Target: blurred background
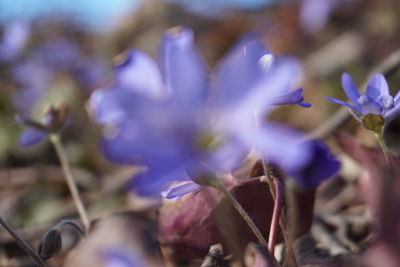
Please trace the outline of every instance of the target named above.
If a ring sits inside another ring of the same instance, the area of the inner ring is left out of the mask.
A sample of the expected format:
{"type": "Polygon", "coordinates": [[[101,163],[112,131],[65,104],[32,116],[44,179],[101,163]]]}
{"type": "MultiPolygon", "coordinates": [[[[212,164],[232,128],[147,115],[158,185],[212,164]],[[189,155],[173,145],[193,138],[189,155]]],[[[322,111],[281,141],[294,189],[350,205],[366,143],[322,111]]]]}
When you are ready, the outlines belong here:
{"type": "MultiPolygon", "coordinates": [[[[326,101],[322,96],[328,96],[345,99],[340,83],[340,75],[345,71],[351,74],[360,87],[372,69],[382,60],[400,47],[400,2],[396,0],[285,0],[168,0],[58,0],[0,0],[0,213],[28,239],[35,245],[43,233],[59,219],[74,216],[75,210],[52,147],[45,141],[33,147],[23,148],[18,144],[18,137],[23,128],[15,122],[15,114],[24,115],[40,120],[47,107],[65,102],[71,106],[71,120],[63,135],[63,140],[84,200],[88,207],[90,215],[94,217],[107,211],[138,206],[138,201],[132,201],[125,193],[124,184],[130,175],[132,167],[113,166],[104,159],[99,150],[100,130],[87,113],[86,100],[92,91],[107,85],[112,81],[112,66],[126,49],[133,47],[144,51],[156,59],[158,46],[165,30],[176,25],[188,25],[195,31],[196,44],[211,70],[242,34],[253,32],[258,34],[273,54],[290,54],[300,59],[304,67],[304,79],[302,83],[305,99],[314,106],[309,110],[296,106],[278,107],[272,115],[273,119],[284,122],[307,133],[329,120],[339,107],[326,101]]],[[[0,262],[22,264],[29,261],[5,231],[0,231],[0,262]]],[[[375,140],[362,130],[355,120],[349,120],[343,128],[359,137],[366,145],[375,146],[375,140]]],[[[388,145],[396,152],[398,147],[400,119],[396,119],[391,123],[386,134],[388,145]]],[[[400,73],[396,71],[386,75],[393,95],[400,89],[399,83],[400,73]]],[[[76,242],[76,235],[66,235],[63,251],[76,242]]]]}

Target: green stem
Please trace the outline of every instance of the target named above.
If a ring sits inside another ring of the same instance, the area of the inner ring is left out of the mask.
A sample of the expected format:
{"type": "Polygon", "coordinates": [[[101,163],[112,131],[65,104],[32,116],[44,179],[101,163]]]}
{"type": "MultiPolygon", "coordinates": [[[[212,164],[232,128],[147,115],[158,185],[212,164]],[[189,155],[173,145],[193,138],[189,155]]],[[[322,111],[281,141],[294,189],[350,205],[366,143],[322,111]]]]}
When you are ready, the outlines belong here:
{"type": "Polygon", "coordinates": [[[391,165],[390,156],[389,158],[390,153],[385,143],[383,138],[383,134],[381,133],[374,133],[381,148],[384,154],[385,159],[388,164],[391,165]]]}
{"type": "Polygon", "coordinates": [[[235,198],[226,188],[222,183],[218,181],[214,181],[212,184],[213,187],[217,189],[224,194],[234,207],[239,213],[248,225],[257,238],[260,244],[266,247],[268,246],[267,242],[253,221],[241,205],[235,198]]]}
{"type": "Polygon", "coordinates": [[[45,262],[32,248],[13,228],[1,217],[0,218],[0,223],[9,233],[17,242],[22,249],[29,255],[31,256],[36,263],[37,264],[42,267],[47,267],[47,265],[45,262]]]}
{"type": "Polygon", "coordinates": [[[54,134],[50,134],[50,140],[54,147],[61,164],[63,172],[74,202],[76,206],[81,219],[87,233],[90,226],[90,221],[82,201],[79,194],[75,180],[72,174],[68,160],[66,154],[62,145],[58,134],[52,133],[54,134]]]}

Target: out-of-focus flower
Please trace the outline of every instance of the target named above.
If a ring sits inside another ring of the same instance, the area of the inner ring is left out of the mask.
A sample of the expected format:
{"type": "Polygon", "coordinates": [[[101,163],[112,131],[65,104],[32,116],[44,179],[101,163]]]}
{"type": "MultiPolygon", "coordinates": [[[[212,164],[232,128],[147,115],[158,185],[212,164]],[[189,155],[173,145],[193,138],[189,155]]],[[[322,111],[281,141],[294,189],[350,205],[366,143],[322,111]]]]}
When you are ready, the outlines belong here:
{"type": "Polygon", "coordinates": [[[79,27],[89,31],[102,32],[111,30],[119,21],[125,15],[134,10],[141,1],[139,0],[79,0],[81,1],[61,0],[56,1],[48,0],[17,0],[13,1],[0,1],[0,24],[6,24],[11,21],[24,19],[25,21],[42,20],[48,18],[55,20],[70,21],[78,25],[79,27]]]}
{"type": "Polygon", "coordinates": [[[4,26],[2,38],[0,41],[0,62],[7,62],[12,60],[19,56],[20,53],[23,49],[26,43],[30,33],[30,28],[29,24],[24,21],[14,21],[4,26]]]}
{"type": "Polygon", "coordinates": [[[105,65],[101,60],[94,57],[95,56],[85,54],[73,40],[59,37],[45,42],[29,53],[25,59],[15,62],[11,67],[11,75],[18,87],[15,91],[13,96],[14,104],[20,114],[30,114],[37,103],[47,91],[55,77],[61,73],[67,73],[79,83],[82,88],[94,88],[100,85],[107,76],[105,65]]]}
{"type": "Polygon", "coordinates": [[[390,94],[388,85],[384,76],[379,73],[374,75],[371,79],[367,87],[365,94],[361,94],[348,73],[342,73],[342,86],[344,91],[351,102],[350,104],[340,100],[328,97],[326,99],[334,103],[348,107],[357,120],[361,120],[365,115],[372,114],[381,116],[386,123],[393,119],[400,111],[400,92],[393,98],[390,94]]]}
{"type": "MultiPolygon", "coordinates": [[[[238,166],[251,149],[256,148],[270,161],[276,163],[284,169],[293,172],[306,164],[309,158],[308,144],[298,144],[299,134],[280,125],[264,122],[265,117],[278,98],[283,103],[302,103],[302,97],[293,97],[288,91],[297,75],[294,61],[285,59],[266,62],[265,56],[271,58],[269,53],[257,39],[246,37],[223,59],[209,83],[206,69],[202,59],[193,45],[193,33],[189,28],[177,27],[166,32],[160,48],[160,57],[161,75],[156,64],[148,56],[137,50],[129,51],[126,60],[115,68],[116,81],[111,87],[99,90],[93,93],[90,99],[90,105],[97,120],[107,126],[103,146],[106,157],[114,162],[122,164],[142,163],[148,167],[148,171],[132,180],[132,186],[136,192],[142,195],[158,196],[172,181],[190,181],[186,170],[190,170],[190,178],[195,179],[206,172],[217,173],[229,172],[238,166]]],[[[174,191],[174,197],[197,188],[189,182],[181,191],[174,191]]]]}
{"type": "Polygon", "coordinates": [[[336,8],[345,3],[355,2],[357,0],[302,0],[300,7],[300,23],[302,27],[306,32],[311,33],[316,33],[323,29],[328,22],[329,18],[336,8]]]}
{"type": "Polygon", "coordinates": [[[256,10],[272,4],[276,4],[279,2],[290,2],[291,0],[284,1],[268,0],[205,0],[201,1],[181,0],[167,0],[167,1],[181,5],[188,10],[197,14],[209,17],[210,16],[215,16],[226,10],[238,9],[251,10],[256,10]]]}
{"type": "Polygon", "coordinates": [[[30,118],[22,116],[17,116],[17,123],[23,125],[28,127],[23,131],[19,137],[19,142],[22,147],[26,147],[34,145],[40,142],[46,138],[49,133],[62,131],[68,119],[68,105],[62,105],[58,108],[50,107],[46,113],[44,117],[43,122],[39,122],[35,121],[30,118]]]}
{"type": "Polygon", "coordinates": [[[305,188],[316,188],[321,183],[327,179],[333,176],[339,170],[341,165],[340,163],[331,152],[328,146],[320,141],[314,140],[308,142],[310,145],[310,150],[312,155],[309,163],[299,170],[293,173],[289,173],[290,176],[296,183],[305,188]]]}

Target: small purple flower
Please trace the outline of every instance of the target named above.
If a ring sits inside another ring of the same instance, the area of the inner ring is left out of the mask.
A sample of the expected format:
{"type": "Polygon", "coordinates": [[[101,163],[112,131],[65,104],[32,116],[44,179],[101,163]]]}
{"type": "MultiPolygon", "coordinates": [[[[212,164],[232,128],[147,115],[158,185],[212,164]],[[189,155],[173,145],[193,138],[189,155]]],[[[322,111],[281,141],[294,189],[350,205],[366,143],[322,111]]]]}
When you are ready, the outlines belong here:
{"type": "Polygon", "coordinates": [[[328,97],[326,99],[334,103],[348,107],[357,120],[361,121],[364,115],[370,114],[379,115],[383,118],[386,124],[396,116],[400,111],[400,92],[393,98],[390,94],[388,85],[384,76],[379,73],[374,75],[371,79],[367,87],[365,94],[361,94],[348,73],[342,73],[342,86],[344,91],[351,102],[350,104],[340,100],[328,97]]]}
{"type": "MultiPolygon", "coordinates": [[[[146,172],[132,180],[131,186],[140,195],[157,196],[173,181],[190,181],[203,173],[195,173],[199,165],[204,166],[214,174],[229,172],[237,168],[245,156],[254,148],[269,160],[289,171],[300,169],[308,160],[308,146],[297,142],[301,135],[280,125],[264,122],[265,117],[275,104],[304,104],[300,90],[293,94],[289,91],[294,85],[297,75],[298,63],[293,60],[279,59],[275,60],[257,39],[246,37],[222,60],[210,82],[206,66],[193,44],[193,33],[189,28],[172,28],[165,33],[160,49],[160,68],[145,54],[136,50],[130,50],[125,61],[115,67],[115,83],[109,87],[94,92],[90,99],[90,105],[98,122],[106,125],[103,143],[103,149],[107,158],[116,163],[123,164],[144,164],[149,168],[146,172]]],[[[199,187],[191,182],[166,193],[172,199],[199,187]]]]}
{"type": "Polygon", "coordinates": [[[310,146],[310,150],[312,155],[310,160],[308,164],[307,164],[297,171],[289,174],[292,179],[298,184],[305,188],[316,188],[322,182],[336,174],[340,168],[341,164],[330,151],[329,147],[320,141],[315,140],[307,142],[310,146]]]}

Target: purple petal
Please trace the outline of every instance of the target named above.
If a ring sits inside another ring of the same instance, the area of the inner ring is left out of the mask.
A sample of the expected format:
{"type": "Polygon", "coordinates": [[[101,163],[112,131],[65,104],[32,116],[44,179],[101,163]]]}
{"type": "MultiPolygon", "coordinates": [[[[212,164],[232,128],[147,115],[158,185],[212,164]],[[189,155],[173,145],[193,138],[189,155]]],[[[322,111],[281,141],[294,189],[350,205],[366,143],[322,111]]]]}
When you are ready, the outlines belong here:
{"type": "Polygon", "coordinates": [[[384,116],[385,122],[386,123],[390,121],[396,117],[400,111],[400,100],[394,107],[386,112],[385,112],[383,116],[384,116]]]}
{"type": "Polygon", "coordinates": [[[105,88],[94,91],[91,95],[88,102],[92,113],[96,117],[97,122],[104,124],[109,124],[113,125],[121,121],[128,116],[120,104],[118,99],[117,94],[120,93],[118,88],[105,88]]]}
{"type": "Polygon", "coordinates": [[[160,162],[156,162],[159,163],[155,167],[150,166],[148,171],[138,176],[132,178],[128,186],[129,190],[134,192],[139,195],[145,197],[154,197],[156,198],[161,197],[162,192],[166,190],[168,186],[171,182],[180,181],[187,181],[188,179],[185,169],[185,165],[177,163],[171,164],[163,164],[160,162]]]}
{"type": "Polygon", "coordinates": [[[332,11],[336,4],[335,1],[337,0],[303,0],[300,12],[300,21],[303,29],[310,33],[315,33],[321,30],[326,24],[332,11]]]}
{"type": "Polygon", "coordinates": [[[127,250],[125,251],[120,249],[120,250],[113,249],[113,250],[109,249],[105,249],[102,254],[104,255],[102,255],[104,259],[104,267],[136,267],[145,266],[148,264],[141,255],[138,255],[136,251],[127,250]]]}
{"type": "Polygon", "coordinates": [[[311,104],[307,103],[303,103],[304,98],[302,94],[303,93],[303,89],[301,88],[294,91],[273,97],[273,100],[272,100],[275,105],[297,104],[298,104],[308,108],[309,107],[311,107],[311,104]]]}
{"type": "Polygon", "coordinates": [[[30,33],[30,27],[27,22],[21,21],[16,21],[6,25],[4,29],[3,38],[0,43],[0,61],[8,61],[13,59],[17,57],[20,53],[24,47],[26,43],[30,33]]]}
{"type": "Polygon", "coordinates": [[[189,193],[200,189],[201,187],[200,185],[193,182],[189,182],[182,185],[174,186],[169,188],[162,193],[162,195],[164,198],[171,199],[178,199],[185,195],[189,193]]]}
{"type": "Polygon", "coordinates": [[[308,164],[300,170],[294,173],[289,173],[296,182],[304,187],[309,188],[316,188],[320,183],[334,175],[340,168],[341,164],[334,156],[329,149],[325,144],[319,141],[311,141],[306,143],[309,144],[311,148],[311,152],[312,156],[308,164]]]}
{"type": "Polygon", "coordinates": [[[360,109],[362,114],[379,114],[382,112],[383,108],[380,103],[379,103],[370,97],[366,95],[362,95],[357,101],[357,103],[360,109]]]}
{"type": "Polygon", "coordinates": [[[380,100],[381,98],[389,95],[389,88],[385,78],[382,74],[378,73],[371,78],[366,90],[366,95],[375,100],[376,101],[380,100]]]}
{"type": "Polygon", "coordinates": [[[344,101],[329,97],[325,96],[325,100],[326,99],[329,101],[333,103],[342,105],[347,107],[351,109],[361,113],[361,111],[357,108],[351,105],[346,102],[344,102],[344,101]]]}
{"type": "Polygon", "coordinates": [[[268,52],[261,42],[260,42],[253,36],[244,36],[235,46],[223,59],[217,67],[215,78],[212,84],[213,99],[216,103],[217,106],[224,105],[224,106],[229,105],[234,106],[253,89],[254,85],[256,84],[264,77],[265,73],[262,63],[259,62],[262,57],[268,52]]]}
{"type": "Polygon", "coordinates": [[[27,129],[22,132],[19,138],[19,142],[22,147],[27,147],[38,143],[44,139],[47,135],[47,133],[41,130],[36,129],[34,128],[28,127],[27,129]]]}
{"type": "Polygon", "coordinates": [[[156,96],[165,95],[165,91],[159,71],[159,69],[155,62],[148,56],[144,53],[136,49],[132,49],[127,52],[125,60],[120,64],[116,65],[114,69],[118,85],[125,89],[131,90],[151,96],[156,96]]]}
{"type": "Polygon", "coordinates": [[[306,164],[307,164],[311,156],[309,144],[301,143],[298,141],[303,137],[300,133],[275,123],[268,123],[259,130],[249,129],[243,134],[243,141],[247,143],[250,147],[254,147],[258,151],[262,153],[268,161],[276,164],[288,172],[294,172],[302,168],[306,164]]]}
{"type": "Polygon", "coordinates": [[[163,75],[167,88],[174,96],[173,98],[181,105],[185,108],[192,108],[198,104],[203,102],[205,98],[207,90],[207,83],[208,81],[206,67],[203,61],[193,43],[193,33],[190,28],[182,27],[176,27],[167,31],[164,36],[160,49],[160,62],[163,75]]]}
{"type": "Polygon", "coordinates": [[[342,85],[343,89],[347,96],[353,103],[353,104],[357,104],[357,100],[359,99],[360,95],[358,88],[357,88],[352,79],[350,75],[346,73],[343,73],[342,76],[342,85]]]}

